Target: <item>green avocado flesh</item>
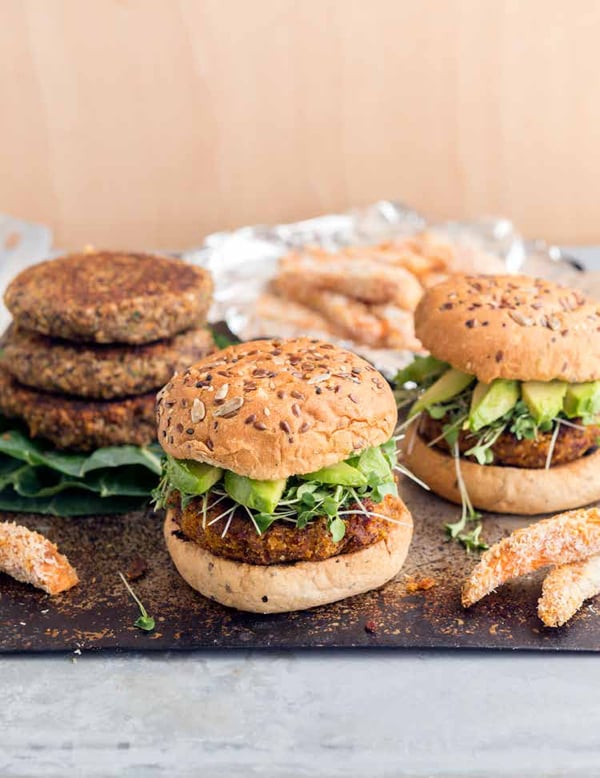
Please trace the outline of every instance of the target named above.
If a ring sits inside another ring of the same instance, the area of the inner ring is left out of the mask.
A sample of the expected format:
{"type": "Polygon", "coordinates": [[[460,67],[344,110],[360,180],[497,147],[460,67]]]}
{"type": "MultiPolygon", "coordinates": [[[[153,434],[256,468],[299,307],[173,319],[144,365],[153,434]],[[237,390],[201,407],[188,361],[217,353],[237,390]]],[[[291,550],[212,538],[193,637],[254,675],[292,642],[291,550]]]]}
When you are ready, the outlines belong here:
{"type": "Polygon", "coordinates": [[[468,422],[469,430],[477,431],[490,424],[510,411],[517,403],[520,395],[519,382],[514,380],[497,379],[489,384],[479,382],[473,392],[468,422]]]}
{"type": "Polygon", "coordinates": [[[425,391],[412,407],[409,413],[409,418],[424,410],[434,405],[446,402],[459,394],[471,384],[475,379],[475,377],[453,368],[451,368],[444,373],[440,378],[425,391]]]}
{"type": "Polygon", "coordinates": [[[313,481],[324,484],[340,485],[358,487],[367,485],[367,478],[363,472],[355,467],[345,462],[340,462],[313,472],[299,476],[302,480],[313,481]]]}
{"type": "Polygon", "coordinates": [[[167,455],[167,471],[169,479],[174,488],[183,494],[194,495],[201,495],[208,491],[222,476],[224,470],[204,463],[192,460],[180,460],[167,455]]]}
{"type": "Polygon", "coordinates": [[[420,384],[430,378],[437,377],[446,371],[450,366],[446,363],[430,355],[425,357],[416,356],[413,362],[403,369],[399,371],[394,380],[398,385],[403,385],[409,382],[420,384]]]}
{"type": "Polygon", "coordinates": [[[532,381],[522,383],[521,388],[522,397],[528,408],[531,415],[538,424],[543,424],[552,421],[563,409],[563,405],[568,386],[564,383],[559,381],[544,382],[532,381]]]}
{"type": "Polygon", "coordinates": [[[568,385],[564,399],[564,410],[566,415],[570,418],[595,416],[600,414],[600,381],[596,381],[568,385]]]}
{"type": "Polygon", "coordinates": [[[225,492],[235,501],[251,509],[268,514],[273,513],[282,497],[286,487],[287,479],[271,480],[256,480],[225,470],[224,483],[225,492]]]}

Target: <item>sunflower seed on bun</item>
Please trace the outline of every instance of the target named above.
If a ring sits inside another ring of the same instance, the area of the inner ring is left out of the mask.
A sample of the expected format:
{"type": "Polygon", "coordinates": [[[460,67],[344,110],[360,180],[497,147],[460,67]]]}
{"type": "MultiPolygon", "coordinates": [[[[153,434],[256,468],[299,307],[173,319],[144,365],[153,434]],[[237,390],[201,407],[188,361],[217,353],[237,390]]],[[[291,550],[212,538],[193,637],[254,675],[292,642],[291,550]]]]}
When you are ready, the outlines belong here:
{"type": "Polygon", "coordinates": [[[168,507],[165,533],[168,549],[183,578],[205,595],[231,607],[258,612],[275,612],[313,607],[381,586],[401,570],[412,535],[412,518],[398,496],[394,477],[396,406],[390,386],[372,366],[352,353],[318,340],[301,338],[292,340],[263,340],[236,345],[211,355],[174,377],[158,395],[158,438],[167,455],[163,479],[157,495],[158,502],[168,507]]]}

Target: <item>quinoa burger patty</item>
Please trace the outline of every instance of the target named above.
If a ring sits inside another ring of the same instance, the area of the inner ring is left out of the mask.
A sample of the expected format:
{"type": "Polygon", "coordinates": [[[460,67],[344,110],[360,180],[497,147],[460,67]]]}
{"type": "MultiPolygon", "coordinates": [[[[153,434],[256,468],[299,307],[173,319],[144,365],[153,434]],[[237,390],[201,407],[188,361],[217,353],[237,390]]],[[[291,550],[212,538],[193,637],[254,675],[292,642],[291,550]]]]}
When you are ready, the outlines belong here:
{"type": "Polygon", "coordinates": [[[41,392],[19,384],[4,368],[0,368],[0,412],[9,417],[22,419],[27,425],[32,437],[43,437],[55,444],[58,448],[88,451],[106,446],[130,444],[137,445],[147,445],[155,439],[155,421],[154,416],[155,392],[121,400],[105,401],[90,401],[41,392]]]}
{"type": "Polygon", "coordinates": [[[181,261],[148,254],[100,251],[70,255],[40,263],[23,271],[8,286],[4,299],[18,326],[45,334],[77,341],[89,341],[101,343],[146,343],[172,336],[186,329],[199,325],[205,321],[212,293],[212,281],[208,271],[181,261]]]}
{"type": "Polygon", "coordinates": [[[103,400],[146,393],[165,384],[175,374],[215,350],[209,331],[200,328],[188,330],[173,337],[148,344],[124,346],[120,345],[76,344],[17,328],[11,327],[6,336],[2,361],[6,369],[22,384],[45,391],[103,400]]]}
{"type": "Polygon", "coordinates": [[[325,518],[316,519],[299,532],[293,524],[275,522],[260,536],[242,506],[235,511],[231,520],[218,520],[233,504],[230,500],[222,501],[211,508],[209,495],[206,517],[203,512],[203,501],[199,499],[192,500],[183,509],[178,506],[173,507],[173,517],[185,537],[217,556],[258,565],[265,565],[301,561],[321,561],[337,555],[354,552],[385,539],[395,519],[393,510],[382,505],[376,505],[369,500],[362,502],[366,511],[380,514],[376,516],[361,513],[358,505],[350,506],[348,510],[356,510],[357,514],[345,518],[346,531],[343,539],[337,543],[333,540],[325,518]],[[224,523],[228,524],[227,532],[223,535],[224,523]],[[389,519],[381,518],[389,513],[389,519]]]}
{"type": "MultiPolygon", "coordinates": [[[[600,427],[593,425],[582,426],[579,419],[573,419],[574,426],[561,425],[553,445],[553,432],[539,433],[535,439],[525,439],[519,440],[512,433],[504,432],[491,447],[495,465],[537,469],[545,468],[550,451],[552,446],[552,466],[567,464],[575,461],[597,448],[600,431],[600,427]]],[[[419,433],[424,440],[437,448],[447,451],[451,450],[443,435],[444,419],[436,420],[424,413],[419,425],[419,433]]],[[[461,431],[458,438],[459,451],[463,455],[475,445],[475,439],[466,431],[461,431]]]]}

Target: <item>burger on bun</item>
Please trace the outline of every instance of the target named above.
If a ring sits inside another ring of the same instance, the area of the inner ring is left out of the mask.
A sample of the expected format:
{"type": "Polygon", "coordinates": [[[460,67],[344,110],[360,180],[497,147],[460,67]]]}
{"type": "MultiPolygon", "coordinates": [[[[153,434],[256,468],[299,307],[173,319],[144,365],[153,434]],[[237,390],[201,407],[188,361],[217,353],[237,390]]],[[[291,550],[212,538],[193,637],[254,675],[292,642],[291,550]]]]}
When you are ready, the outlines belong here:
{"type": "Polygon", "coordinates": [[[265,613],[305,609],[378,588],[396,575],[404,563],[412,535],[412,518],[397,493],[394,472],[396,461],[394,433],[398,412],[390,386],[372,366],[352,353],[318,340],[302,338],[291,340],[263,340],[232,346],[206,358],[172,379],[158,395],[158,438],[166,454],[163,477],[157,493],[157,503],[167,508],[164,531],[168,549],[181,576],[204,596],[240,610],[265,613]]]}
{"type": "Polygon", "coordinates": [[[443,498],[463,505],[463,523],[451,531],[460,532],[473,508],[524,515],[554,512],[580,507],[600,499],[600,305],[585,298],[581,293],[539,278],[503,276],[455,276],[427,290],[416,311],[416,334],[431,356],[418,358],[398,375],[399,392],[410,407],[402,448],[404,464],[443,498]]]}

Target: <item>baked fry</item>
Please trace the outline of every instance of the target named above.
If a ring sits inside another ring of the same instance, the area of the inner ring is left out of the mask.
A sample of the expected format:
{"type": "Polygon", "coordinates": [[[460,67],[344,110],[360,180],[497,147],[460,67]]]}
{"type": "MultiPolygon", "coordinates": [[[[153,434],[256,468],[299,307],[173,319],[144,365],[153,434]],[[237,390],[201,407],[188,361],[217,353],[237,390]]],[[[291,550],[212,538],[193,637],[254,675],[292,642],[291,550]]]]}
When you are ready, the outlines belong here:
{"type": "Polygon", "coordinates": [[[422,295],[422,287],[416,277],[404,267],[384,264],[368,257],[353,258],[340,255],[328,255],[328,259],[308,253],[295,252],[286,257],[280,262],[279,286],[283,291],[290,288],[305,287],[303,294],[317,290],[326,290],[345,295],[366,303],[381,304],[392,303],[407,311],[414,311],[422,295]]]}
{"type": "Polygon", "coordinates": [[[485,552],[465,583],[462,592],[462,604],[466,609],[507,581],[546,566],[576,562],[600,553],[600,508],[573,510],[518,530],[495,544],[485,552]]]}
{"type": "Polygon", "coordinates": [[[560,627],[570,619],[581,607],[586,600],[600,594],[600,555],[595,555],[584,561],[561,565],[550,571],[544,580],[542,590],[542,595],[538,602],[538,615],[545,625],[549,627],[560,627]]]}
{"type": "Polygon", "coordinates": [[[60,554],[55,544],[40,534],[12,522],[0,522],[0,572],[6,573],[17,580],[31,584],[53,596],[75,586],[79,580],[76,572],[64,555],[60,554]]]}

